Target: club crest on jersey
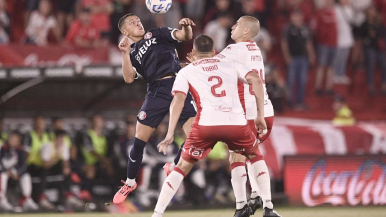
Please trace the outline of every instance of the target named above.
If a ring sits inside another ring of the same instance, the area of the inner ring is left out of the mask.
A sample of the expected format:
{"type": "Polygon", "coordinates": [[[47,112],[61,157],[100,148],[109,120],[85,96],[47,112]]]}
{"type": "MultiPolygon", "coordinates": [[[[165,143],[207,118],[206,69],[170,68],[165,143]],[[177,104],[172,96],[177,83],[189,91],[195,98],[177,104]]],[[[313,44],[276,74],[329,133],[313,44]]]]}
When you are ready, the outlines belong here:
{"type": "Polygon", "coordinates": [[[140,111],[138,115],[137,116],[139,120],[144,120],[146,117],[147,116],[145,111],[140,111]]]}
{"type": "Polygon", "coordinates": [[[147,39],[145,40],[152,38],[152,34],[153,33],[149,32],[145,34],[144,39],[147,39]]]}
{"type": "Polygon", "coordinates": [[[254,51],[259,50],[255,44],[250,44],[246,45],[249,51],[254,51]]]}

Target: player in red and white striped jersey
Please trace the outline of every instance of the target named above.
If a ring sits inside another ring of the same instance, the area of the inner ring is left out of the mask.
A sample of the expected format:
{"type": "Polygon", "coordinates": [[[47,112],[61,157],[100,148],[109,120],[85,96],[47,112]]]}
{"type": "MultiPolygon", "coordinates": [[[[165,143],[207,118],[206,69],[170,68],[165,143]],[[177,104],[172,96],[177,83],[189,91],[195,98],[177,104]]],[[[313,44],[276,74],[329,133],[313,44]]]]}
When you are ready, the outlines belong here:
{"type": "MultiPolygon", "coordinates": [[[[239,96],[245,111],[246,117],[249,126],[261,142],[268,138],[272,129],[274,113],[273,107],[266,91],[264,66],[263,59],[260,49],[253,40],[260,30],[260,26],[259,22],[256,18],[248,16],[242,16],[232,28],[231,37],[236,43],[230,45],[215,57],[229,59],[241,64],[252,70],[258,74],[263,82],[264,86],[264,116],[267,126],[267,133],[262,136],[257,134],[255,127],[254,120],[257,116],[256,102],[253,91],[249,85],[239,82],[239,96]]],[[[266,171],[266,174],[254,174],[252,169],[248,169],[252,191],[251,197],[248,203],[254,212],[263,205],[264,208],[269,208],[264,210],[264,216],[278,216],[273,210],[273,205],[271,201],[270,178],[268,170],[265,161],[260,161],[261,171],[266,171]],[[258,177],[260,176],[266,176],[264,180],[257,183],[253,177],[258,177]],[[261,199],[264,201],[261,205],[261,199]]],[[[247,180],[245,166],[246,157],[231,151],[230,158],[232,181],[232,185],[234,189],[237,202],[246,200],[245,188],[247,180]]]]}

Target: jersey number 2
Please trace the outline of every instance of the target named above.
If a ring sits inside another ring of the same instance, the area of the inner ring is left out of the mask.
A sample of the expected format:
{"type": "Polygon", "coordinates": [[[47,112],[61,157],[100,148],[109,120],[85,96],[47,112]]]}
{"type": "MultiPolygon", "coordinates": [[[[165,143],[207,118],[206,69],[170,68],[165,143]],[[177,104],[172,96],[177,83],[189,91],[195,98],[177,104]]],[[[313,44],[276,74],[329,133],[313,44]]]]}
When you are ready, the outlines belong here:
{"type": "MultiPolygon", "coordinates": [[[[255,69],[251,70],[255,72],[260,76],[260,77],[264,85],[265,83],[265,81],[263,77],[263,71],[261,68],[260,71],[258,71],[255,69]]],[[[249,91],[251,95],[254,95],[254,91],[253,90],[252,85],[249,85],[249,91]]]]}
{"type": "Polygon", "coordinates": [[[223,83],[222,78],[218,76],[211,76],[211,78],[210,76],[208,80],[210,83],[213,79],[217,79],[218,83],[212,86],[211,89],[212,94],[216,97],[222,97],[226,96],[226,94],[225,90],[222,90],[220,94],[216,93],[216,88],[219,88],[223,83]]]}

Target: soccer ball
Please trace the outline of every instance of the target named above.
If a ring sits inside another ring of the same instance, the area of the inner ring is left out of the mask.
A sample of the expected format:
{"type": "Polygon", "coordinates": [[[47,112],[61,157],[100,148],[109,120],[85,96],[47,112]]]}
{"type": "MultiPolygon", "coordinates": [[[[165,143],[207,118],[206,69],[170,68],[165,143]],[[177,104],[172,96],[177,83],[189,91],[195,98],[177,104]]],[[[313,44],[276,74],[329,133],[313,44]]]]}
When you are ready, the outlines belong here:
{"type": "Polygon", "coordinates": [[[152,13],[155,14],[163,14],[165,13],[171,8],[172,4],[172,0],[145,0],[146,2],[147,9],[152,13]]]}

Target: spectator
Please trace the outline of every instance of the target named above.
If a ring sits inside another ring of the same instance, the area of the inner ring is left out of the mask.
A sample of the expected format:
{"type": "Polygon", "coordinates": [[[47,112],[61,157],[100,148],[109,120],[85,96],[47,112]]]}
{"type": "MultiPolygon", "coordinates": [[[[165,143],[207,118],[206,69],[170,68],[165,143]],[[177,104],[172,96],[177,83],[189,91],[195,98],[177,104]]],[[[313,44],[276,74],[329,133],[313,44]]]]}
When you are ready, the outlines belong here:
{"type": "Polygon", "coordinates": [[[30,17],[32,12],[38,9],[39,5],[39,4],[41,0],[25,0],[26,5],[25,3],[26,8],[25,13],[25,23],[29,23],[30,17]]]}
{"type": "Polygon", "coordinates": [[[344,97],[339,95],[335,96],[333,105],[332,107],[336,114],[336,116],[333,120],[333,124],[337,126],[351,126],[355,124],[355,119],[352,112],[349,108],[344,97]]]}
{"type": "Polygon", "coordinates": [[[314,35],[315,33],[318,46],[318,69],[317,69],[315,89],[317,95],[322,95],[322,84],[325,76],[326,78],[326,88],[325,92],[328,96],[333,94],[333,66],[336,55],[337,37],[337,24],[336,17],[334,9],[334,0],[324,0],[324,7],[316,12],[315,17],[313,21],[314,35]]]}
{"type": "Polygon", "coordinates": [[[5,44],[9,43],[10,27],[10,19],[9,15],[6,10],[6,4],[5,0],[0,0],[0,44],[5,44]]]}
{"type": "Polygon", "coordinates": [[[9,178],[19,182],[22,192],[23,197],[20,201],[24,211],[32,210],[36,210],[40,207],[31,199],[32,187],[31,177],[29,173],[27,173],[27,164],[25,156],[25,153],[22,149],[21,144],[21,140],[20,135],[16,132],[10,133],[10,135],[7,143],[0,147],[0,177],[1,175],[0,184],[1,188],[0,195],[0,208],[7,211],[13,211],[14,207],[9,203],[6,193],[9,178]]]}
{"type": "Polygon", "coordinates": [[[66,30],[69,28],[74,18],[76,4],[77,2],[77,0],[56,0],[57,22],[58,21],[59,28],[61,32],[62,33],[68,32],[66,30]]]}
{"type": "Polygon", "coordinates": [[[26,29],[26,43],[35,44],[40,46],[44,46],[48,44],[48,37],[51,31],[54,35],[57,43],[61,40],[61,36],[60,29],[55,18],[51,14],[51,5],[49,0],[40,0],[39,7],[37,11],[32,12],[28,25],[26,29]]]}
{"type": "Polygon", "coordinates": [[[314,49],[312,43],[311,34],[308,28],[304,25],[302,13],[299,11],[292,11],[290,18],[290,24],[285,28],[281,44],[284,57],[288,67],[287,72],[287,81],[288,87],[289,99],[288,99],[290,107],[295,106],[295,109],[300,110],[305,110],[306,106],[304,103],[304,97],[306,92],[307,78],[308,80],[309,63],[314,64],[315,60],[315,56],[314,49]]]}
{"type": "Polygon", "coordinates": [[[267,93],[273,105],[276,114],[277,113],[282,113],[284,110],[284,102],[287,94],[286,93],[285,83],[283,78],[281,77],[280,73],[275,65],[271,64],[267,63],[269,64],[264,64],[265,68],[265,78],[267,93]]]}
{"type": "Polygon", "coordinates": [[[90,9],[86,8],[83,8],[80,13],[78,19],[73,21],[69,30],[66,36],[66,40],[72,44],[77,47],[88,48],[95,48],[99,46],[100,44],[100,32],[97,25],[94,24],[96,23],[91,22],[91,18],[90,9]]]}
{"type": "Polygon", "coordinates": [[[254,40],[260,49],[260,50],[262,54],[263,60],[267,60],[267,54],[271,51],[272,47],[272,42],[271,37],[267,29],[263,27],[260,27],[260,30],[253,40],[254,40]]]}
{"type": "Polygon", "coordinates": [[[232,16],[228,13],[223,13],[218,15],[217,19],[210,22],[205,26],[204,33],[214,39],[214,47],[217,52],[219,52],[224,49],[227,45],[229,43],[227,43],[229,36],[229,30],[233,23],[233,21],[232,16]]]}
{"type": "MultiPolygon", "coordinates": [[[[34,129],[25,136],[24,143],[24,149],[28,154],[27,163],[28,161],[28,171],[32,177],[40,179],[44,174],[44,162],[42,158],[42,154],[41,150],[43,146],[51,144],[50,138],[48,132],[45,131],[46,127],[46,119],[42,116],[37,116],[34,120],[34,129]]],[[[48,200],[44,194],[44,187],[45,184],[42,179],[40,184],[36,187],[38,188],[34,188],[34,192],[33,196],[35,200],[39,200],[40,207],[49,210],[55,209],[54,208],[53,204],[48,200]]]]}
{"type": "Polygon", "coordinates": [[[386,49],[384,37],[382,34],[382,26],[380,21],[379,16],[375,7],[371,7],[367,9],[366,21],[362,25],[360,30],[363,42],[364,47],[365,62],[367,75],[367,79],[369,91],[372,96],[376,95],[376,91],[374,83],[375,66],[377,62],[380,67],[382,74],[382,93],[386,95],[386,49]]]}
{"type": "Polygon", "coordinates": [[[258,19],[260,23],[261,26],[266,27],[267,25],[266,15],[264,10],[259,9],[260,11],[259,12],[255,9],[260,7],[257,6],[264,7],[265,7],[265,3],[264,5],[263,0],[241,0],[241,11],[239,15],[236,17],[240,17],[246,15],[254,17],[258,19]]]}
{"type": "Polygon", "coordinates": [[[81,198],[85,200],[90,200],[93,186],[93,181],[96,177],[97,173],[105,176],[105,178],[110,177],[113,175],[112,165],[110,159],[107,157],[108,153],[108,147],[107,140],[102,131],[104,126],[104,121],[102,115],[94,115],[91,119],[91,129],[83,136],[83,140],[81,146],[81,150],[83,155],[84,163],[83,169],[84,176],[82,186],[81,198]]]}
{"type": "Polygon", "coordinates": [[[3,121],[0,117],[0,147],[6,142],[8,138],[7,133],[6,134],[3,130],[3,121]]]}
{"type": "Polygon", "coordinates": [[[353,38],[351,25],[353,24],[354,12],[350,4],[350,0],[339,0],[335,7],[335,11],[337,22],[338,35],[337,44],[337,49],[334,67],[334,83],[343,84],[347,84],[351,81],[346,75],[346,68],[349,55],[351,48],[354,43],[354,38],[353,38]]]}
{"type": "Polygon", "coordinates": [[[101,33],[101,37],[109,39],[109,34],[111,29],[110,22],[110,16],[113,12],[113,7],[112,0],[81,0],[81,6],[84,8],[89,8],[91,12],[92,16],[92,21],[94,25],[98,26],[101,33]]]}
{"type": "Polygon", "coordinates": [[[218,15],[221,14],[227,13],[231,13],[231,9],[229,8],[233,8],[235,7],[231,7],[232,2],[229,0],[215,0],[215,5],[209,9],[204,18],[203,25],[204,26],[206,26],[209,22],[214,20],[217,19],[218,15]]]}

